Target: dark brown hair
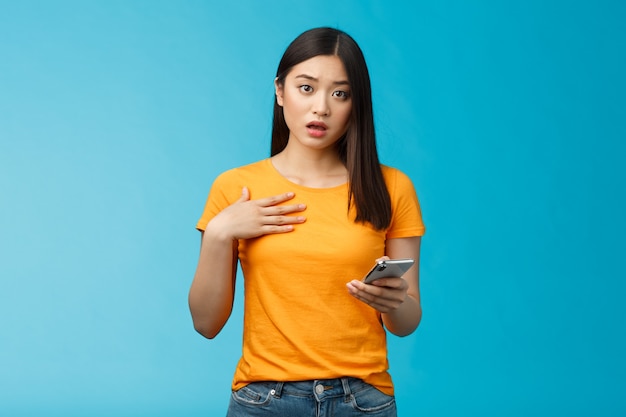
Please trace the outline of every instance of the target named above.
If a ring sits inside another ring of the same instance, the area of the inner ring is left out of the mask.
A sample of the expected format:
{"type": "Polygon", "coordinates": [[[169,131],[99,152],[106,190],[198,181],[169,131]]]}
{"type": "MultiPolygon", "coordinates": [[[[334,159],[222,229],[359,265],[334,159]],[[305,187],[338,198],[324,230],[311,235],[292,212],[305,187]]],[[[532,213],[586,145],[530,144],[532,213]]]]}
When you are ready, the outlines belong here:
{"type": "MultiPolygon", "coordinates": [[[[383,230],[389,227],[391,220],[391,206],[390,197],[383,177],[376,146],[370,80],[366,63],[362,51],[354,39],[344,32],[336,29],[323,27],[309,30],[297,37],[287,48],[278,66],[276,77],[278,85],[283,85],[287,75],[295,65],[319,55],[334,55],[339,57],[345,68],[350,86],[352,109],[347,132],[336,142],[337,152],[348,171],[349,179],[348,209],[353,203],[356,208],[356,222],[369,222],[376,230],[383,230]]],[[[283,109],[275,100],[273,121],[271,155],[276,155],[286,147],[290,134],[284,118],[283,109]]]]}

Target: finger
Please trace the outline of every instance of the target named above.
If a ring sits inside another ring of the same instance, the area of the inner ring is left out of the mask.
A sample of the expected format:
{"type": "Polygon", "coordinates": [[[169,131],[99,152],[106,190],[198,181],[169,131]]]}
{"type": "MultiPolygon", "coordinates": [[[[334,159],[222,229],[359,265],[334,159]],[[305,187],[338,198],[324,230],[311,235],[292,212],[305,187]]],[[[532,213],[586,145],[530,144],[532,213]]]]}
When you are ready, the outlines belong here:
{"type": "Polygon", "coordinates": [[[294,226],[290,224],[285,224],[287,225],[265,225],[261,227],[262,233],[263,234],[277,234],[286,233],[290,232],[294,230],[294,226]]]}
{"type": "Polygon", "coordinates": [[[399,288],[385,287],[368,284],[355,280],[353,280],[347,284],[349,289],[352,294],[369,303],[380,302],[388,303],[389,302],[393,303],[400,299],[405,298],[401,296],[403,289],[399,288]]]}
{"type": "Polygon", "coordinates": [[[244,186],[242,189],[242,193],[238,201],[240,202],[244,202],[249,200],[250,198],[250,192],[248,188],[249,187],[244,186]]]}
{"type": "Polygon", "coordinates": [[[408,287],[408,284],[405,285],[406,281],[402,278],[394,277],[390,277],[386,278],[382,278],[375,280],[370,284],[377,287],[383,287],[395,289],[403,289],[405,286],[408,287]]]}
{"type": "Polygon", "coordinates": [[[276,205],[294,198],[295,193],[291,192],[287,192],[282,194],[263,198],[256,200],[259,205],[263,207],[268,207],[276,205]]]}
{"type": "Polygon", "coordinates": [[[268,207],[264,207],[261,211],[263,215],[270,216],[275,216],[304,211],[306,208],[306,204],[294,204],[292,205],[285,205],[268,207]]]}
{"type": "Polygon", "coordinates": [[[263,223],[266,225],[282,225],[297,224],[305,222],[306,218],[303,216],[267,216],[263,223]]]}
{"type": "MultiPolygon", "coordinates": [[[[359,281],[354,280],[346,284],[349,292],[352,295],[358,299],[369,304],[371,302],[377,297],[369,293],[367,288],[367,284],[365,284],[359,281]]],[[[380,292],[380,289],[375,289],[380,292]]]]}
{"type": "Polygon", "coordinates": [[[386,278],[381,278],[370,284],[367,284],[361,281],[357,280],[353,280],[349,283],[354,288],[359,291],[376,296],[381,296],[385,291],[394,289],[389,287],[385,285],[373,285],[381,281],[386,280],[386,278]]]}
{"type": "Polygon", "coordinates": [[[389,312],[398,308],[402,304],[402,300],[392,299],[388,299],[376,297],[371,297],[358,292],[357,294],[351,293],[351,295],[360,301],[366,304],[382,313],[389,312]]]}
{"type": "Polygon", "coordinates": [[[395,308],[397,308],[398,302],[393,300],[389,300],[373,297],[365,293],[361,292],[354,292],[350,291],[351,295],[360,301],[381,312],[386,312],[390,311],[395,308]]]}

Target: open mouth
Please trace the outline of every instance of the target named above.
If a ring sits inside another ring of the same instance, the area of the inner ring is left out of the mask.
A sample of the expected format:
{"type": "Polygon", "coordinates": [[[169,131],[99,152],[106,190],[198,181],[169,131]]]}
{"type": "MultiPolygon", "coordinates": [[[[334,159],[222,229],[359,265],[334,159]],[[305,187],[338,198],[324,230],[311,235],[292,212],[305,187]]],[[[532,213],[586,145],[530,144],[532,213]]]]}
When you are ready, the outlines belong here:
{"type": "Polygon", "coordinates": [[[320,138],[324,137],[326,135],[327,127],[324,123],[318,122],[313,122],[306,125],[308,133],[311,137],[320,138]]]}
{"type": "Polygon", "coordinates": [[[306,125],[307,128],[312,130],[323,131],[327,130],[327,126],[324,123],[320,122],[312,122],[306,125]]]}

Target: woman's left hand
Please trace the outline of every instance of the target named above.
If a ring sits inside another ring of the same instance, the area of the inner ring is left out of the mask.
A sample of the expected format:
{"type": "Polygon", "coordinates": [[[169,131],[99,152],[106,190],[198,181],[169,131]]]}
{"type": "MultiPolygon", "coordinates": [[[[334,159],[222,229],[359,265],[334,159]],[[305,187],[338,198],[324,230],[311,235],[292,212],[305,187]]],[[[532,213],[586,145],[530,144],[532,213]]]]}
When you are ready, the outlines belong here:
{"type": "Polygon", "coordinates": [[[368,284],[358,280],[352,280],[346,284],[348,292],[357,299],[373,308],[381,314],[382,321],[386,329],[398,336],[405,336],[411,334],[417,327],[421,321],[422,313],[420,302],[419,285],[419,256],[421,237],[387,239],[385,248],[386,256],[377,260],[408,258],[414,259],[415,263],[401,278],[384,277],[368,284]]]}
{"type": "MultiPolygon", "coordinates": [[[[351,295],[374,308],[381,313],[387,313],[397,309],[406,299],[409,286],[406,280],[402,278],[392,277],[389,277],[376,280],[369,284],[356,280],[352,280],[346,284],[349,292],[351,295]]],[[[389,260],[389,256],[384,256],[375,261],[389,260]]]]}

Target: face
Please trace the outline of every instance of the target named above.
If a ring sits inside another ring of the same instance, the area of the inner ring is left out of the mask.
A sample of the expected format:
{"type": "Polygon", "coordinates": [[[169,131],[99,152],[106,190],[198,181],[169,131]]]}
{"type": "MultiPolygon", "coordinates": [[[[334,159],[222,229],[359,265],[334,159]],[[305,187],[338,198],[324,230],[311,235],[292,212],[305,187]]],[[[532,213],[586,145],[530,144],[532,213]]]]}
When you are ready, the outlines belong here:
{"type": "Polygon", "coordinates": [[[330,55],[320,55],[302,62],[293,67],[286,77],[283,85],[276,84],[277,103],[283,108],[284,118],[290,132],[289,145],[299,145],[318,150],[330,149],[346,131],[348,127],[352,105],[350,87],[344,66],[339,57],[330,55]]]}

